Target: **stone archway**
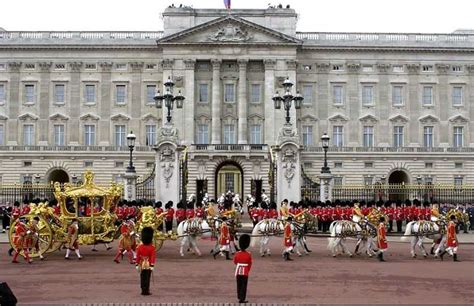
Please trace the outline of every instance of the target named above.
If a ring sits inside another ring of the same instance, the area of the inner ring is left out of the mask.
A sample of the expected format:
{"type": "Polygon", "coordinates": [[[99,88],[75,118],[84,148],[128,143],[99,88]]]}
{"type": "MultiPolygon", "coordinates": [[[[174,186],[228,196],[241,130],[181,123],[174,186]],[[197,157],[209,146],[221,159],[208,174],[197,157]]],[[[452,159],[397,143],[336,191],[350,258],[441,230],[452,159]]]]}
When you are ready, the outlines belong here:
{"type": "Polygon", "coordinates": [[[69,177],[68,173],[64,170],[59,168],[57,169],[55,169],[51,170],[47,178],[47,182],[54,182],[65,183],[69,182],[69,177]]]}
{"type": "Polygon", "coordinates": [[[222,193],[226,194],[228,190],[243,197],[244,183],[243,177],[244,177],[242,168],[237,162],[231,161],[225,161],[219,165],[216,169],[215,176],[215,196],[216,200],[222,193]]]}
{"type": "Polygon", "coordinates": [[[395,201],[399,200],[402,201],[409,199],[409,191],[404,187],[410,183],[410,179],[408,173],[403,170],[395,170],[390,174],[388,178],[389,190],[389,199],[395,201]]]}

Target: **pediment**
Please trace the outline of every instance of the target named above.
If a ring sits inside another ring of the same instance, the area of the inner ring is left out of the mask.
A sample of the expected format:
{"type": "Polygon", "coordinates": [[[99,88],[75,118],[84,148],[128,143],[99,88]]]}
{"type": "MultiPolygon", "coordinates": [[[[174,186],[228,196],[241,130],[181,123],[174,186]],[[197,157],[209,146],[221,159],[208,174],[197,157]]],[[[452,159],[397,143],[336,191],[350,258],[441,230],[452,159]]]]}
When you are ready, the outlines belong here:
{"type": "Polygon", "coordinates": [[[389,118],[390,121],[395,122],[408,122],[409,119],[407,117],[400,114],[393,116],[389,118]]]}
{"type": "Polygon", "coordinates": [[[254,114],[249,115],[249,117],[247,118],[251,119],[258,118],[256,119],[264,120],[264,116],[263,116],[259,114],[254,113],[254,114]]]}
{"type": "Polygon", "coordinates": [[[21,115],[18,117],[18,119],[23,121],[30,120],[37,120],[38,118],[39,117],[35,115],[30,113],[26,113],[21,115]]]}
{"type": "Polygon", "coordinates": [[[465,123],[469,122],[469,119],[461,115],[456,115],[450,118],[449,119],[450,122],[465,123]]]}
{"type": "Polygon", "coordinates": [[[95,121],[100,120],[100,117],[96,115],[89,113],[85,114],[80,117],[80,120],[85,120],[83,121],[89,120],[93,120],[95,121]]]}
{"type": "Polygon", "coordinates": [[[282,33],[262,26],[252,22],[232,15],[221,17],[182,31],[162,38],[156,41],[158,45],[202,44],[240,44],[251,43],[252,45],[265,44],[283,44],[298,45],[303,43],[294,37],[282,33]]]}
{"type": "Polygon", "coordinates": [[[317,121],[317,118],[315,116],[308,114],[300,118],[300,121],[317,121]]]}
{"type": "Polygon", "coordinates": [[[115,121],[126,121],[130,120],[130,117],[124,114],[118,114],[111,116],[110,120],[115,121]]]}
{"type": "Polygon", "coordinates": [[[65,115],[58,113],[54,114],[49,117],[49,119],[54,121],[55,120],[69,120],[69,117],[65,115]]]}
{"type": "Polygon", "coordinates": [[[329,121],[348,121],[348,118],[345,116],[341,114],[338,114],[334,115],[328,118],[329,121]]]}
{"type": "Polygon", "coordinates": [[[366,115],[361,117],[358,119],[362,122],[376,122],[379,120],[376,117],[370,114],[368,114],[366,115]]]}
{"type": "Polygon", "coordinates": [[[158,121],[159,119],[157,117],[150,113],[145,114],[143,117],[142,115],[142,120],[145,121],[158,121]]]}
{"type": "Polygon", "coordinates": [[[420,116],[419,121],[423,123],[428,123],[437,122],[440,120],[435,116],[431,115],[427,115],[422,117],[421,118],[420,116]]]}

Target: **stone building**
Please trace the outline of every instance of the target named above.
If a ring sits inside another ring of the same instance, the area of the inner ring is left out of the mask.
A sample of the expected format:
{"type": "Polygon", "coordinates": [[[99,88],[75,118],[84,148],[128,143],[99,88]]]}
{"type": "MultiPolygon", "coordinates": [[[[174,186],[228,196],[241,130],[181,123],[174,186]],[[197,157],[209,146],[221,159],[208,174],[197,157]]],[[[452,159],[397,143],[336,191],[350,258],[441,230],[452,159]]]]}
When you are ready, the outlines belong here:
{"type": "Polygon", "coordinates": [[[272,157],[271,146],[276,144],[279,131],[285,120],[283,110],[275,110],[272,97],[277,91],[282,92],[281,83],[288,77],[304,98],[301,109],[291,108],[291,121],[297,127],[301,149],[301,164],[307,177],[317,178],[323,163],[320,137],[326,131],[331,139],[328,157],[335,184],[373,183],[382,180],[392,183],[424,182],[458,184],[473,183],[474,160],[472,156],[474,141],[470,118],[474,118],[474,33],[465,31],[443,34],[297,32],[297,13],[291,8],[243,9],[234,10],[178,8],[170,7],[163,12],[164,32],[0,32],[0,180],[4,183],[28,181],[39,175],[42,181],[58,180],[67,181],[87,168],[93,168],[100,183],[118,179],[129,161],[125,137],[131,129],[137,136],[134,161],[138,174],[145,177],[154,167],[157,133],[167,113],[156,108],[153,97],[169,77],[186,98],[183,110],[173,110],[172,114],[181,144],[185,146],[188,158],[188,193],[207,191],[213,197],[230,189],[243,195],[269,188],[269,171],[272,157]]]}

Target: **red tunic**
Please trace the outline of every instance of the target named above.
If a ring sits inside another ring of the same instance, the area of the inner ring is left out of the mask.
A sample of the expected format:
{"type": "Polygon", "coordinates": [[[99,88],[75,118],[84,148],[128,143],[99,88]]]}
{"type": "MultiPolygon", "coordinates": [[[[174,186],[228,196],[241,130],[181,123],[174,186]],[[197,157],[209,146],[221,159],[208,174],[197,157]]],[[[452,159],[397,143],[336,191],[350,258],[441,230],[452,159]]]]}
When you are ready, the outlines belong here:
{"type": "Polygon", "coordinates": [[[12,221],[20,217],[21,213],[21,212],[20,208],[16,207],[15,206],[12,210],[12,219],[13,219],[12,221]]]}
{"type": "Polygon", "coordinates": [[[386,238],[386,231],[384,223],[380,223],[377,230],[377,240],[379,249],[384,250],[388,248],[388,246],[386,238]]]}
{"type": "Polygon", "coordinates": [[[292,247],[293,245],[292,238],[292,234],[291,225],[290,223],[286,223],[285,225],[284,232],[284,246],[287,247],[292,247]]]}
{"type": "Polygon", "coordinates": [[[187,210],[186,211],[186,218],[191,219],[189,218],[194,218],[195,216],[195,211],[193,209],[189,209],[187,210]]]}
{"type": "Polygon", "coordinates": [[[167,208],[165,220],[168,221],[173,221],[174,215],[175,213],[173,208],[169,208],[168,210],[167,208]]]}
{"type": "Polygon", "coordinates": [[[244,250],[236,253],[233,260],[236,265],[235,276],[246,276],[248,277],[250,270],[252,266],[252,257],[250,253],[244,250]]]}
{"type": "Polygon", "coordinates": [[[269,218],[277,219],[278,217],[278,213],[276,209],[270,209],[269,212],[269,218]]]}
{"type": "Polygon", "coordinates": [[[226,223],[224,223],[221,225],[220,234],[220,238],[219,242],[221,246],[228,245],[230,244],[230,234],[229,229],[226,223]]]}
{"type": "Polygon", "coordinates": [[[157,216],[163,213],[163,209],[161,208],[157,208],[156,207],[155,212],[157,216]]]}
{"type": "Polygon", "coordinates": [[[253,222],[258,222],[259,218],[259,213],[258,209],[254,208],[253,207],[250,211],[251,219],[252,217],[253,222]]]}
{"type": "Polygon", "coordinates": [[[199,218],[203,218],[204,216],[204,209],[202,208],[196,208],[195,211],[195,216],[199,218]]]}
{"type": "Polygon", "coordinates": [[[186,219],[185,213],[184,209],[180,208],[176,210],[176,215],[175,213],[177,224],[178,224],[186,219]]]}
{"type": "Polygon", "coordinates": [[[18,222],[15,227],[15,234],[14,234],[12,243],[15,248],[17,249],[21,249],[25,247],[26,237],[28,229],[26,225],[22,222],[18,222]]]}
{"type": "Polygon", "coordinates": [[[30,207],[28,206],[24,206],[21,211],[21,215],[24,215],[29,214],[30,210],[30,207]]]}
{"type": "Polygon", "coordinates": [[[131,250],[135,250],[136,246],[136,242],[135,237],[134,228],[133,224],[129,223],[123,223],[121,226],[120,230],[122,235],[122,237],[119,242],[119,248],[122,249],[129,251],[131,250]]]}
{"type": "Polygon", "coordinates": [[[57,204],[54,208],[54,214],[58,216],[60,215],[60,206],[58,205],[57,204]]]}
{"type": "Polygon", "coordinates": [[[145,245],[141,244],[137,247],[136,254],[136,265],[142,265],[145,260],[147,259],[151,267],[152,266],[153,267],[155,263],[156,258],[156,254],[155,247],[152,245],[145,245]]]}
{"type": "Polygon", "coordinates": [[[448,225],[447,238],[447,246],[450,247],[457,247],[458,245],[458,243],[456,235],[456,226],[454,222],[452,221],[450,221],[448,225]]]}

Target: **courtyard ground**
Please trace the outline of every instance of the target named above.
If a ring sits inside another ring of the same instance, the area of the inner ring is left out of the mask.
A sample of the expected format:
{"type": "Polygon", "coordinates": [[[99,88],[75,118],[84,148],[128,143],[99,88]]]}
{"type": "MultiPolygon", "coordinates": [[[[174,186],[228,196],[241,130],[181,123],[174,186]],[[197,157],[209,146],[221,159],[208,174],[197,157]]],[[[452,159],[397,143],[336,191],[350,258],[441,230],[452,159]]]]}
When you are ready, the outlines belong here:
{"type": "MultiPolygon", "coordinates": [[[[252,249],[254,264],[249,282],[248,300],[252,303],[333,304],[474,304],[474,244],[464,244],[460,246],[459,255],[461,262],[454,262],[448,255],[443,263],[439,259],[418,257],[412,260],[407,243],[395,242],[399,238],[392,238],[386,258],[387,262],[383,263],[365,256],[350,258],[346,256],[332,257],[326,248],[327,238],[308,238],[309,246],[313,251],[310,255],[301,257],[293,255],[294,262],[284,262],[281,256],[282,237],[273,237],[271,241],[272,257],[258,257],[258,249],[252,249]]],[[[98,246],[99,252],[90,252],[90,246],[82,246],[83,260],[63,260],[64,252],[51,253],[45,261],[36,260],[30,266],[23,261],[19,264],[10,264],[11,258],[7,254],[8,244],[0,243],[0,281],[6,281],[17,297],[20,305],[37,304],[53,305],[76,303],[236,303],[234,264],[219,256],[215,261],[209,252],[214,242],[200,239],[199,244],[204,256],[198,257],[189,253],[183,258],[178,254],[179,242],[166,241],[158,256],[151,296],[140,296],[139,277],[133,265],[128,264],[126,260],[119,264],[112,262],[118,244],[113,244],[113,250],[107,252],[102,244],[98,246]]],[[[348,245],[353,249],[354,241],[349,241],[348,245]]]]}

